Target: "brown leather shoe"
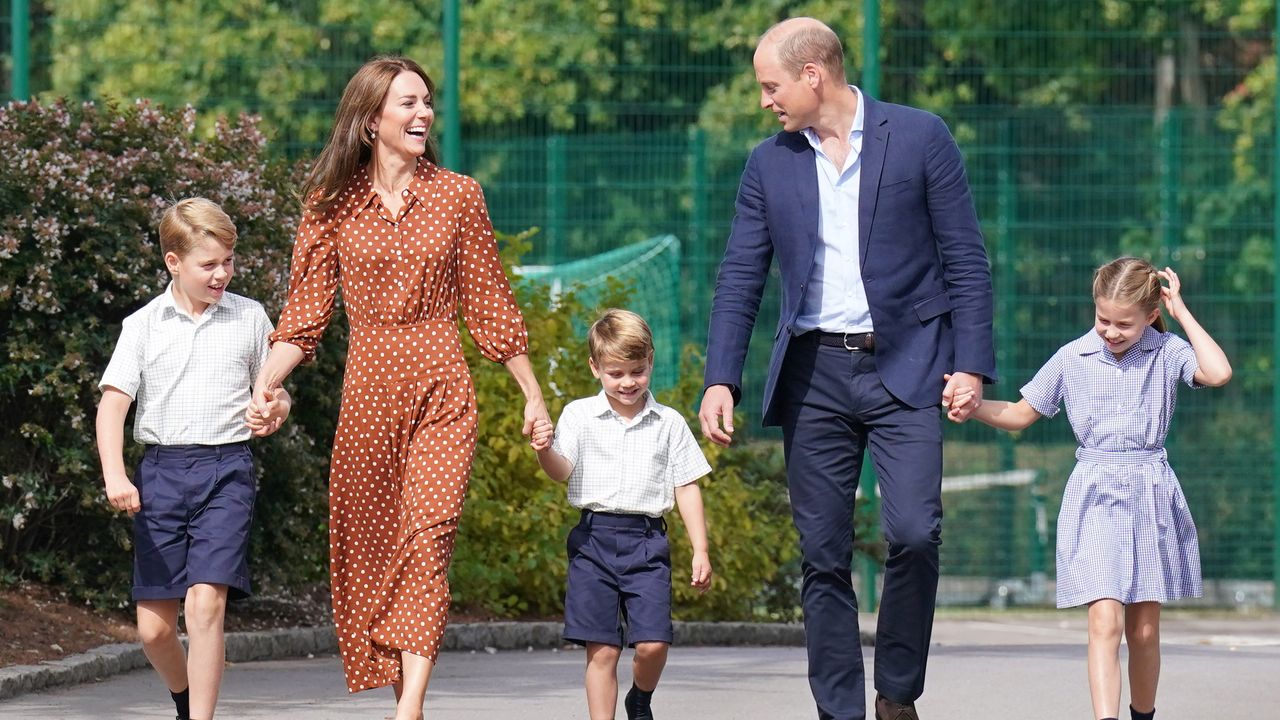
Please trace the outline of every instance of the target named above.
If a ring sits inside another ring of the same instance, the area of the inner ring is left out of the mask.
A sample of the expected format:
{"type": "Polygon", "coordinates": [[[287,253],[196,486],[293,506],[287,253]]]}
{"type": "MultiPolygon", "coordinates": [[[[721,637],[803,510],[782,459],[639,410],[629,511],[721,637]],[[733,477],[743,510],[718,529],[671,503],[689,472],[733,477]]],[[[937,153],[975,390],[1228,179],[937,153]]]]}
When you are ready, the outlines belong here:
{"type": "Polygon", "coordinates": [[[899,704],[877,693],[874,707],[876,720],[920,720],[914,704],[899,704]]]}

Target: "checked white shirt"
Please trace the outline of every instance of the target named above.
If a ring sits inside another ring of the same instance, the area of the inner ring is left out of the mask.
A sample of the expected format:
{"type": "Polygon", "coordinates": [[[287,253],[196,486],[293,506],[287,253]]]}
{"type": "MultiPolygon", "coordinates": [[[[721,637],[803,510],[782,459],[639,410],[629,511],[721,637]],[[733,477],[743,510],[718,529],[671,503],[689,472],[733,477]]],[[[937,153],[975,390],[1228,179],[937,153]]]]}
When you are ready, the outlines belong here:
{"type": "Polygon", "coordinates": [[[682,415],[673,409],[656,402],[650,392],[646,394],[644,407],[630,422],[613,410],[602,390],[598,395],[573,401],[565,406],[555,431],[553,450],[573,465],[568,481],[568,499],[573,506],[591,511],[636,514],[659,518],[674,507],[674,489],[693,482],[710,472],[711,468],[682,415]]]}
{"type": "Polygon", "coordinates": [[[273,327],[261,303],[229,292],[195,319],[176,307],[171,284],[167,290],[124,320],[121,334],[98,388],[113,387],[132,397],[137,405],[133,439],[142,444],[174,445],[191,444],[216,445],[249,440],[252,434],[244,424],[254,381],[268,354],[268,337],[273,327]]]}

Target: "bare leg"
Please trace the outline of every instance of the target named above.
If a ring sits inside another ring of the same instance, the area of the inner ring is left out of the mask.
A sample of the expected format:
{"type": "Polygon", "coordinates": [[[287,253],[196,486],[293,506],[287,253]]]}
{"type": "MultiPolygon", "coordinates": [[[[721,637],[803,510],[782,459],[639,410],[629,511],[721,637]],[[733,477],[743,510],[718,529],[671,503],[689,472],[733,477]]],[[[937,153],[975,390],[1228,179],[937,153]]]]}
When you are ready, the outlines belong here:
{"type": "Polygon", "coordinates": [[[402,681],[393,685],[397,702],[395,720],[422,720],[425,697],[434,665],[427,657],[402,650],[401,654],[402,670],[402,681]]]}
{"type": "Polygon", "coordinates": [[[137,616],[139,636],[146,656],[170,691],[177,693],[188,688],[186,652],[178,638],[177,623],[179,600],[142,600],[137,602],[137,616]]]}
{"type": "Polygon", "coordinates": [[[1118,650],[1124,626],[1124,606],[1116,600],[1104,599],[1088,604],[1088,671],[1090,691],[1095,718],[1113,718],[1118,717],[1121,678],[1120,674],[1118,650]]]}
{"type": "Polygon", "coordinates": [[[185,621],[190,643],[188,676],[191,690],[190,698],[191,718],[201,720],[210,720],[214,715],[225,664],[224,620],[227,596],[227,586],[201,583],[189,587],[184,608],[185,621]]]}
{"type": "Polygon", "coordinates": [[[1132,707],[1139,712],[1151,712],[1154,708],[1161,663],[1159,626],[1161,606],[1158,602],[1144,602],[1131,605],[1126,608],[1126,637],[1129,648],[1128,666],[1132,707]]]}
{"type": "Polygon", "coordinates": [[[617,667],[622,648],[616,646],[589,642],[586,646],[587,662],[585,674],[585,682],[590,720],[613,720],[615,716],[618,692],[617,667]]]}
{"type": "Polygon", "coordinates": [[[646,691],[652,691],[656,688],[667,660],[669,645],[663,642],[642,642],[636,644],[633,660],[633,681],[637,688],[646,691]]]}

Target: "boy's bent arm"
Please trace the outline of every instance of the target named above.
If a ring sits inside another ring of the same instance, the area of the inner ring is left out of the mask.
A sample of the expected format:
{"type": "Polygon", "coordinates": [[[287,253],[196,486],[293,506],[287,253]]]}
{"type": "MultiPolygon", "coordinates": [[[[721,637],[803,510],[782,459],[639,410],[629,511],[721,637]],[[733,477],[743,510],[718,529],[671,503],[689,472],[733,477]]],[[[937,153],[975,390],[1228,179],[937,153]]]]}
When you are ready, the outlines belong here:
{"type": "Polygon", "coordinates": [[[1009,431],[1018,431],[1026,428],[1042,417],[1024,398],[1014,403],[996,400],[987,400],[972,411],[971,417],[993,427],[1009,431]]]}
{"type": "Polygon", "coordinates": [[[112,506],[131,514],[140,509],[140,498],[136,487],[128,478],[123,460],[124,424],[129,408],[133,401],[130,396],[114,387],[106,386],[103,391],[96,418],[96,438],[106,492],[112,506]]]}
{"type": "Polygon", "coordinates": [[[695,481],[675,488],[675,500],[693,550],[691,584],[704,593],[710,588],[712,573],[708,550],[708,541],[703,503],[699,486],[695,481]]]}
{"type": "Polygon", "coordinates": [[[569,461],[549,447],[537,450],[538,463],[547,475],[557,482],[566,482],[574,467],[569,461]]]}

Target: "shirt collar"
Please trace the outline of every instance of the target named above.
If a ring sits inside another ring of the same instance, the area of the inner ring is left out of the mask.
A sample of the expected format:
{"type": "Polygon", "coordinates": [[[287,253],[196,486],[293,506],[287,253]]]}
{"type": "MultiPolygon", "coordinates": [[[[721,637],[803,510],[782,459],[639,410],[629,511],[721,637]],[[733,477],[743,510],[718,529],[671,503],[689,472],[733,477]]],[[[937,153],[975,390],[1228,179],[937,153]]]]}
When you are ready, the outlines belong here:
{"type": "Polygon", "coordinates": [[[213,303],[204,310],[199,317],[193,317],[178,306],[174,292],[174,281],[171,280],[163,293],[160,306],[162,317],[177,316],[184,317],[194,322],[199,323],[219,310],[221,303],[213,303]]]}
{"type": "MultiPolygon", "coordinates": [[[[607,415],[621,417],[612,407],[605,391],[601,390],[593,399],[592,417],[603,417],[607,415]]],[[[633,421],[650,414],[659,413],[658,405],[651,391],[646,391],[644,406],[633,421]]]]}
{"type": "MultiPolygon", "coordinates": [[[[357,215],[370,206],[377,194],[374,188],[367,164],[358,169],[349,186],[349,200],[353,213],[357,215]]],[[[420,157],[412,179],[406,188],[412,196],[420,202],[424,202],[428,197],[427,188],[438,171],[439,167],[427,159],[420,157]]]]}
{"type": "MultiPolygon", "coordinates": [[[[864,96],[856,86],[851,84],[849,88],[853,91],[857,99],[855,113],[848,140],[852,148],[859,141],[864,130],[865,122],[865,103],[864,96]]],[[[805,127],[801,132],[814,150],[819,150],[821,146],[821,141],[816,131],[811,127],[805,127]]]]}
{"type": "MultiPolygon", "coordinates": [[[[1144,352],[1154,351],[1161,346],[1162,333],[1149,324],[1144,330],[1143,334],[1134,345],[1144,352]]],[[[1106,346],[1101,336],[1096,331],[1091,331],[1088,335],[1088,339],[1080,353],[1082,356],[1095,354],[1106,351],[1106,346]]]]}

